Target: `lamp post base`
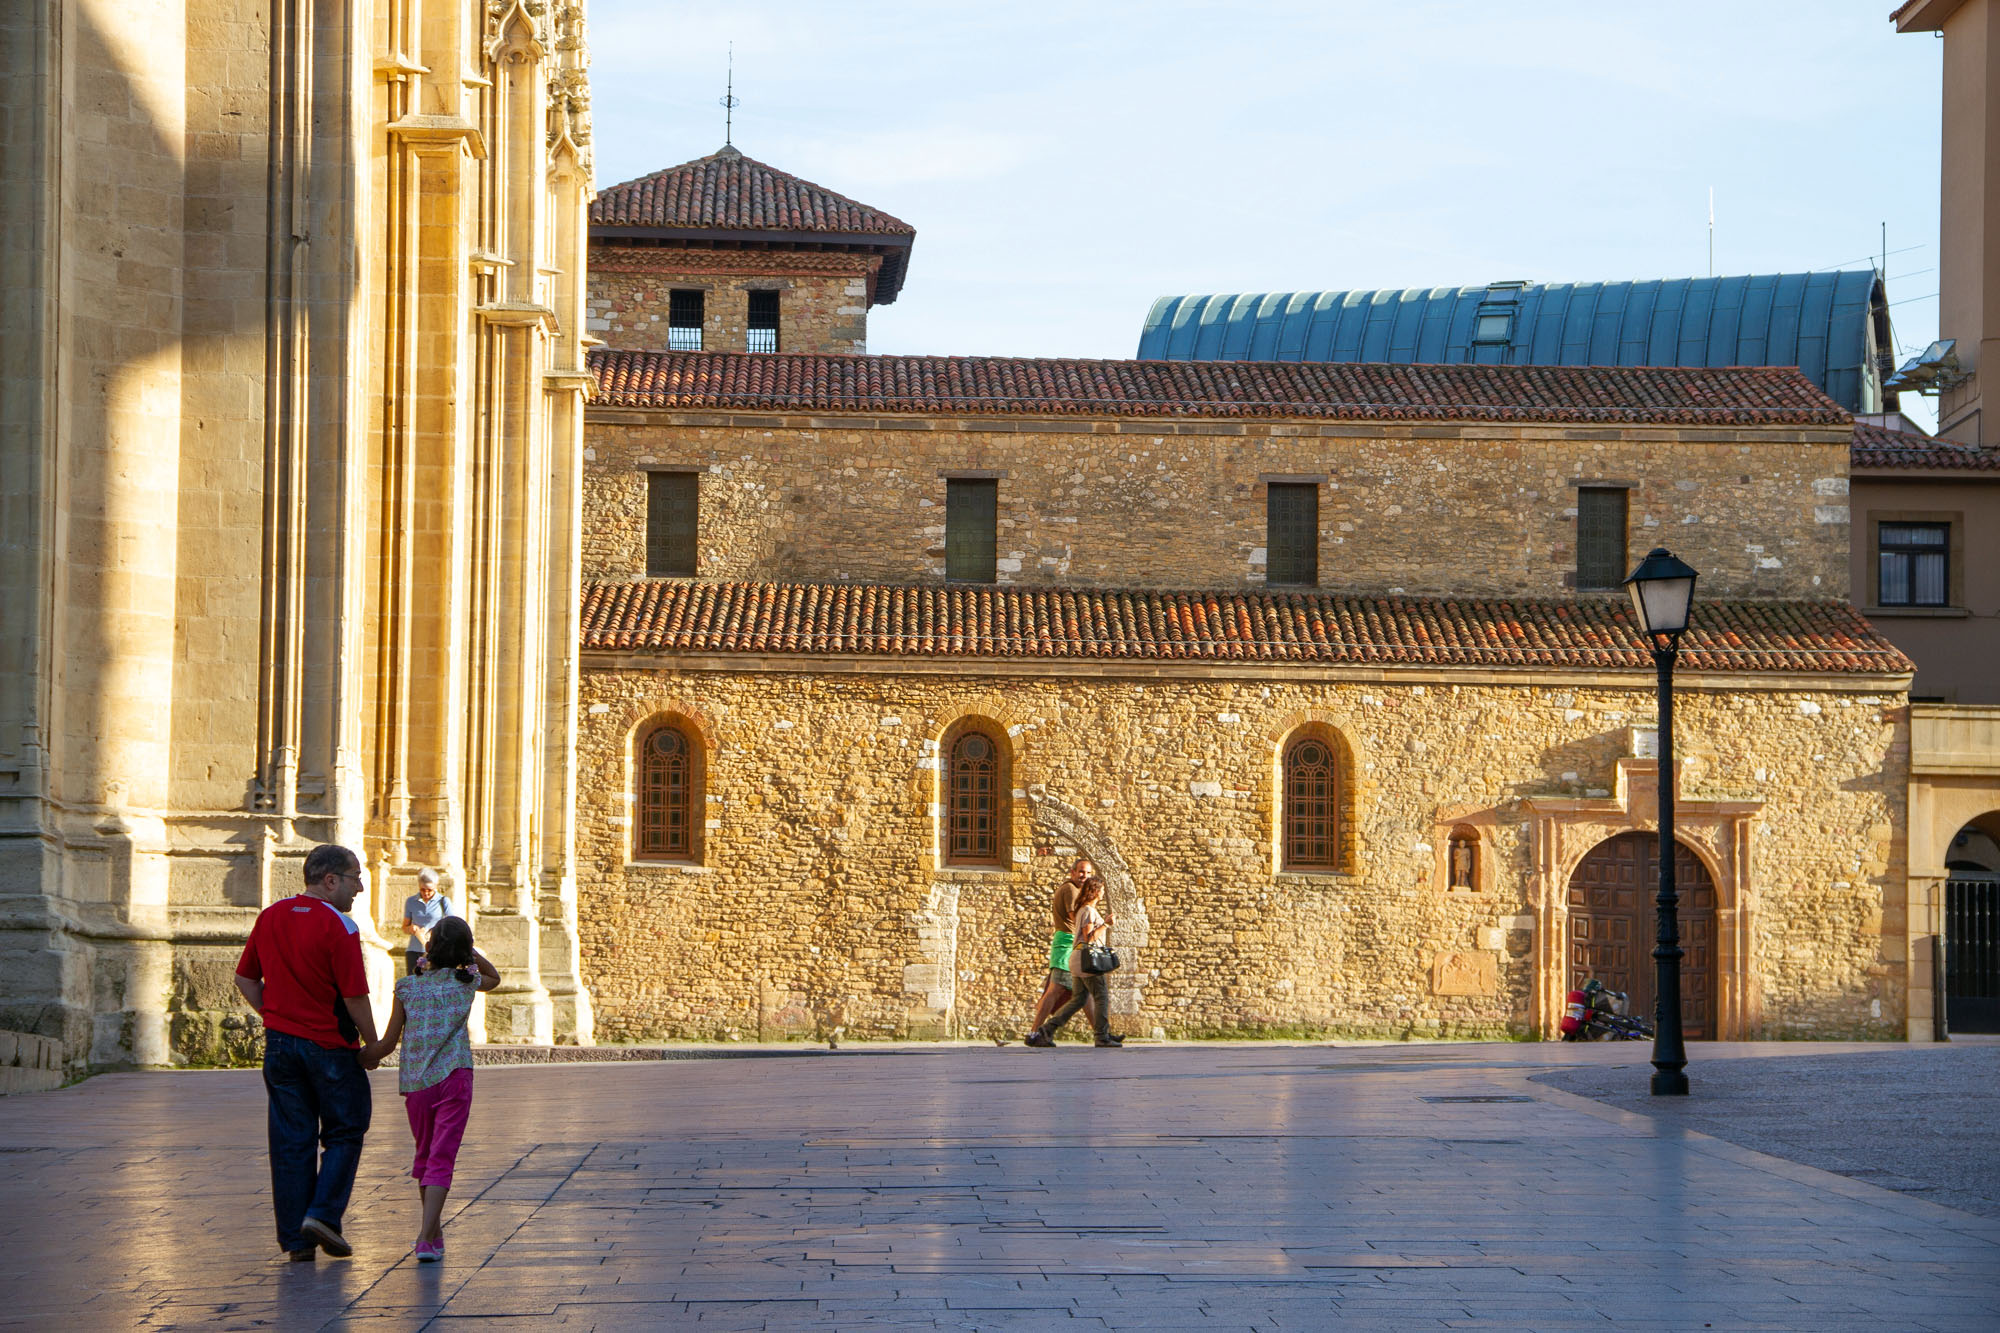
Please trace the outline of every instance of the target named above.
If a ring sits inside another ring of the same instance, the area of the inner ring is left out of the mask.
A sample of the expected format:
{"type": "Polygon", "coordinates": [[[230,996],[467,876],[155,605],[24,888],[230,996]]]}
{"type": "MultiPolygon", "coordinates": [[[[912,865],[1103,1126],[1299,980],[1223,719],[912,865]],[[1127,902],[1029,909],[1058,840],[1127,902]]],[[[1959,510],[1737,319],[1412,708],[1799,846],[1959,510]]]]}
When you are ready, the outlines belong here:
{"type": "Polygon", "coordinates": [[[1682,1067],[1674,1066],[1661,1066],[1656,1064],[1654,1073],[1651,1080],[1651,1094],[1657,1096],[1685,1096],[1689,1094],[1689,1082],[1682,1067]]]}

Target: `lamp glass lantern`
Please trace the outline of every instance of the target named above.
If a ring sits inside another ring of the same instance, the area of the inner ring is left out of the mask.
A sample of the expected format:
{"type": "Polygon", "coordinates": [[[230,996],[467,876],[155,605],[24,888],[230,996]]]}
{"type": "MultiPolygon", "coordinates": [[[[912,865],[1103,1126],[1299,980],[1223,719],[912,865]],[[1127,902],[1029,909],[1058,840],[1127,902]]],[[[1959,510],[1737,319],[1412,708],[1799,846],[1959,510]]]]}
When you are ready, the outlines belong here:
{"type": "Polygon", "coordinates": [[[1687,629],[1697,572],[1664,548],[1654,548],[1623,583],[1631,597],[1643,631],[1649,635],[1676,636],[1687,629]]]}

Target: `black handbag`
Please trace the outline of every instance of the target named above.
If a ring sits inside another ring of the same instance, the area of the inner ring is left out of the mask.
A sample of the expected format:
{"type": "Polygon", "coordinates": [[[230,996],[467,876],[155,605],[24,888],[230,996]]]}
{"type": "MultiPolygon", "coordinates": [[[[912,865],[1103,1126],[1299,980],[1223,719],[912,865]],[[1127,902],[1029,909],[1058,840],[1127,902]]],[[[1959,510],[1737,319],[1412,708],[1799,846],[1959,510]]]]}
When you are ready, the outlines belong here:
{"type": "Polygon", "coordinates": [[[1109,945],[1101,943],[1092,943],[1081,946],[1081,971],[1087,974],[1107,974],[1116,970],[1121,966],[1121,961],[1116,953],[1109,945]]]}

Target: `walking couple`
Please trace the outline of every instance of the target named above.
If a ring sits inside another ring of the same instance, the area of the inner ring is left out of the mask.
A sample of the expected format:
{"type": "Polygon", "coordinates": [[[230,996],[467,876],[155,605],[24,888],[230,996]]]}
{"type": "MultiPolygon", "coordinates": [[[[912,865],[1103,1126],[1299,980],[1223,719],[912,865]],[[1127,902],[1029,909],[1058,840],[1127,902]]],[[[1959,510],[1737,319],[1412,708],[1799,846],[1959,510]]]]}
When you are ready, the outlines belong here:
{"type": "Polygon", "coordinates": [[[1087,1009],[1098,1047],[1122,1047],[1123,1039],[1110,1033],[1107,974],[1084,970],[1088,946],[1105,942],[1116,919],[1104,897],[1105,886],[1091,861],[1080,857],[1072,866],[1067,881],[1055,891],[1051,905],[1054,925],[1048,978],[1036,1011],[1033,1027],[1024,1040],[1031,1047],[1054,1047],[1054,1036],[1079,1009],[1087,1009]]]}
{"type": "Polygon", "coordinates": [[[398,981],[387,1031],[377,1038],[357,924],[348,914],[365,880],[358,858],[344,846],[321,845],[307,854],[304,891],[266,907],[253,927],[236,969],[235,984],[264,1023],[270,1166],[279,1245],[296,1261],[313,1261],[319,1249],[340,1258],[353,1252],[341,1229],[373,1108],[368,1073],[402,1042],[398,1081],[417,1146],[412,1172],[419,1186],[422,1223],[414,1254],[421,1263],[442,1260],[442,1213],[471,1104],[472,1058],[466,1024],[475,994],[499,985],[497,969],[473,948],[471,928],[458,916],[440,918],[430,929],[426,970],[398,981]]]}

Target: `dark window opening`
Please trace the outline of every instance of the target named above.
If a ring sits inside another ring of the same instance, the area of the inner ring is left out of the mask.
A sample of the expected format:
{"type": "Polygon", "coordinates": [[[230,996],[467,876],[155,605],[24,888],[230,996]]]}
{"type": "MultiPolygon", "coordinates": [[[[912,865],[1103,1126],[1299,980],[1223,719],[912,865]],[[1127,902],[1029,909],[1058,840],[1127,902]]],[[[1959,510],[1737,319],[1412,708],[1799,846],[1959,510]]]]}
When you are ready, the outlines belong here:
{"type": "Polygon", "coordinates": [[[705,292],[698,289],[675,289],[670,292],[668,346],[671,351],[702,351],[703,328],[705,320],[705,292]]]}
{"type": "Polygon", "coordinates": [[[779,292],[775,290],[753,290],[748,293],[747,351],[751,353],[775,353],[779,351],[779,292]]]}
{"type": "Polygon", "coordinates": [[[1001,785],[1003,777],[998,743],[982,732],[968,731],[955,740],[950,750],[947,831],[947,863],[1001,865],[1001,823],[1005,808],[1001,785]]]}
{"type": "Polygon", "coordinates": [[[946,579],[951,581],[992,583],[996,576],[997,526],[997,480],[984,478],[963,479],[947,478],[946,532],[946,579]]]}
{"type": "Polygon", "coordinates": [[[1318,485],[1310,483],[1269,483],[1267,500],[1267,584],[1315,586],[1318,582],[1317,559],[1319,540],[1318,485]]]}
{"type": "Polygon", "coordinates": [[[1949,598],[1949,523],[1897,523],[1883,522],[1878,528],[1878,604],[1884,606],[1946,606],[1949,598]]]}
{"type": "Polygon", "coordinates": [[[1583,488],[1578,493],[1576,586],[1580,589],[1605,589],[1618,587],[1627,575],[1627,492],[1621,488],[1583,488]]]}
{"type": "Polygon", "coordinates": [[[1283,864],[1287,871],[1335,871],[1338,867],[1338,775],[1334,752],[1326,741],[1309,736],[1290,745],[1284,757],[1284,787],[1283,864]]]}
{"type": "Polygon", "coordinates": [[[697,571],[698,502],[699,474],[692,472],[648,472],[646,573],[648,577],[694,577],[697,571]]]}
{"type": "Polygon", "coordinates": [[[660,726],[645,737],[640,752],[639,812],[636,859],[692,860],[694,845],[694,752],[686,734],[672,726],[660,726]]]}

